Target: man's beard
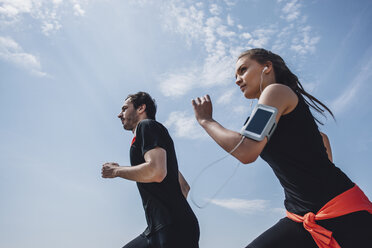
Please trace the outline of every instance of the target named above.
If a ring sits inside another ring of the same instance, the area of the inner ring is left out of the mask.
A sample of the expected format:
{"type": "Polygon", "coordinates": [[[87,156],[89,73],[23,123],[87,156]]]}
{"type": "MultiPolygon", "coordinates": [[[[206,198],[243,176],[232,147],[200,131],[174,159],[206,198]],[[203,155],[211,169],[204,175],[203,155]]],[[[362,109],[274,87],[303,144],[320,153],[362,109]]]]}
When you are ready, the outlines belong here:
{"type": "Polygon", "coordinates": [[[138,117],[134,115],[132,116],[129,117],[131,118],[127,118],[127,122],[125,124],[124,122],[123,128],[126,130],[133,130],[135,127],[138,121],[138,117]]]}

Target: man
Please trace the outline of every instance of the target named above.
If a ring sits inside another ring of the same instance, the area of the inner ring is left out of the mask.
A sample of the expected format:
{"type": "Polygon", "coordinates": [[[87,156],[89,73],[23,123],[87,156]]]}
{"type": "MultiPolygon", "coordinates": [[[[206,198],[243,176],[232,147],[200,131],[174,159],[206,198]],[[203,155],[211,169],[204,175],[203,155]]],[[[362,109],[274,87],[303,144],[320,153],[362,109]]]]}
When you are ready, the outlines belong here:
{"type": "Polygon", "coordinates": [[[142,200],[148,226],[144,232],[122,248],[198,248],[199,228],[197,220],[193,212],[186,199],[189,188],[187,183],[179,171],[173,142],[166,128],[161,124],[155,120],[156,108],[155,102],[148,93],[143,92],[139,92],[127,97],[120,113],[118,117],[121,121],[125,130],[131,130],[134,136],[130,150],[130,156],[131,166],[121,166],[116,163],[105,163],[102,168],[102,178],[112,178],[119,177],[130,180],[136,181],[142,200]]]}

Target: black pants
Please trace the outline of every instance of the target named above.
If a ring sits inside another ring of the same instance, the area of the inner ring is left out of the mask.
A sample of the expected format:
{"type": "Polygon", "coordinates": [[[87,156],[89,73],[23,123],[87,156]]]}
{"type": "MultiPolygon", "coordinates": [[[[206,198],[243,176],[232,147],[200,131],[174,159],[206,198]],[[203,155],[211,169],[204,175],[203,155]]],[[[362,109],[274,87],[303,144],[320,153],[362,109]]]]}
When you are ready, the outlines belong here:
{"type": "MultiPolygon", "coordinates": [[[[361,211],[342,216],[336,218],[319,221],[316,223],[333,232],[333,236],[342,248],[367,248],[372,247],[372,214],[370,214],[366,211],[361,211]]],[[[317,245],[308,231],[304,229],[303,224],[295,222],[287,218],[283,218],[279,222],[259,236],[245,248],[273,248],[271,247],[280,248],[317,248],[317,245]]]]}
{"type": "Polygon", "coordinates": [[[199,243],[199,236],[200,234],[198,225],[194,225],[192,228],[183,226],[180,224],[171,224],[148,236],[141,234],[122,248],[199,248],[198,241],[199,243]]]}

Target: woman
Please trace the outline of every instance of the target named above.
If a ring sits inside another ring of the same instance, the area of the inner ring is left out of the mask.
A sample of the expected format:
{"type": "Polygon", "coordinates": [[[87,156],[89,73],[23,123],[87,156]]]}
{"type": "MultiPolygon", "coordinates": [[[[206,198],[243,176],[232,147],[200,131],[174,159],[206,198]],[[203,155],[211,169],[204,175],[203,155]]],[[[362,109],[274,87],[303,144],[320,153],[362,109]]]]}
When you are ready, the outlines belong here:
{"type": "MultiPolygon", "coordinates": [[[[252,248],[275,247],[362,247],[372,247],[372,204],[359,188],[338,168],[332,162],[332,156],[328,140],[325,134],[320,133],[316,122],[320,123],[311,113],[309,107],[322,114],[326,110],[333,116],[332,112],[322,103],[305,91],[295,75],[290,71],[281,57],[269,51],[262,49],[251,49],[241,54],[236,63],[236,82],[247,99],[258,99],[259,104],[274,107],[278,110],[276,117],[277,126],[269,141],[266,137],[261,141],[245,138],[241,145],[231,154],[244,164],[252,163],[260,156],[270,165],[284,189],[287,216],[262,234],[246,247],[252,248]]],[[[196,118],[199,123],[214,140],[224,149],[229,152],[239,143],[242,137],[239,133],[226,129],[212,118],[212,104],[210,98],[207,94],[192,101],[196,118]]]]}

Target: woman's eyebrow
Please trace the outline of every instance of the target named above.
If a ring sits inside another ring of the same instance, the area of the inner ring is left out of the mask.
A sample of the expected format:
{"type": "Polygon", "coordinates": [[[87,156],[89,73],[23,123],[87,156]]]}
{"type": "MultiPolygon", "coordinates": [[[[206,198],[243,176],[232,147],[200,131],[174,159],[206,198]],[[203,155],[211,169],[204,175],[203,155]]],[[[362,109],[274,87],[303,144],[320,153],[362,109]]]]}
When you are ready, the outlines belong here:
{"type": "Polygon", "coordinates": [[[242,64],[242,66],[241,64],[237,70],[236,70],[235,74],[235,78],[237,78],[237,75],[244,64],[242,64]]]}

